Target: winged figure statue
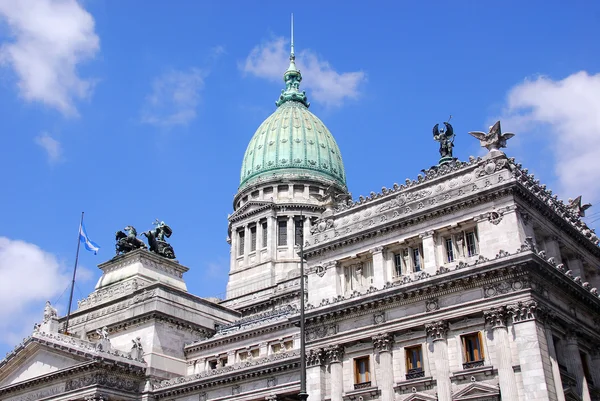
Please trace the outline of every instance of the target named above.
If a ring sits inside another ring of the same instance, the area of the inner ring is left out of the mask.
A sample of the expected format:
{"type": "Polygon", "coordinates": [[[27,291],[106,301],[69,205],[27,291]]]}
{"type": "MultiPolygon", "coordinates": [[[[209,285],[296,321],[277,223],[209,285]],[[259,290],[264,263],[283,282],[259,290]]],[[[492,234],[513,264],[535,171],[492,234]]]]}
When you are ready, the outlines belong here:
{"type": "Polygon", "coordinates": [[[454,136],[453,128],[449,122],[444,122],[445,129],[439,130],[439,124],[436,124],[433,128],[433,136],[434,140],[440,143],[440,147],[439,151],[442,159],[449,158],[453,158],[454,136]]]}
{"type": "Polygon", "coordinates": [[[583,204],[582,206],[582,197],[581,195],[573,199],[568,199],[568,207],[572,212],[574,214],[579,217],[585,217],[585,211],[593,205],[589,204],[583,204]]]}
{"type": "Polygon", "coordinates": [[[515,135],[512,133],[506,133],[502,134],[501,129],[500,121],[497,121],[494,125],[489,128],[489,132],[487,133],[476,131],[469,132],[470,135],[480,140],[481,146],[487,148],[489,151],[498,150],[506,147],[507,140],[513,137],[515,135]]]}

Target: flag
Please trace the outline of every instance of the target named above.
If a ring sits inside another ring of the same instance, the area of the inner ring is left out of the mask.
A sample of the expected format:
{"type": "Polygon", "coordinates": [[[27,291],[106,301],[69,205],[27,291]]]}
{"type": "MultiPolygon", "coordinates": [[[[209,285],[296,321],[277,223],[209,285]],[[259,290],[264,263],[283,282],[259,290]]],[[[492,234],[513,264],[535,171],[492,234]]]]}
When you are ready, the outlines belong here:
{"type": "Polygon", "coordinates": [[[96,255],[97,253],[100,248],[97,244],[90,240],[86,232],[85,227],[82,222],[80,226],[79,235],[80,240],[84,245],[87,250],[92,252],[96,255]]]}

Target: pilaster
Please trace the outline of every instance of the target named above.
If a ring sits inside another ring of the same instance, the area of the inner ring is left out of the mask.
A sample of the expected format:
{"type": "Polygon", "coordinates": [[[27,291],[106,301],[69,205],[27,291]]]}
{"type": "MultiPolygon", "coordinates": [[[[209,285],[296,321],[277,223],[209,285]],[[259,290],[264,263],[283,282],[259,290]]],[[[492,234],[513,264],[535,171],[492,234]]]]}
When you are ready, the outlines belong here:
{"type": "Polygon", "coordinates": [[[328,361],[329,359],[331,378],[331,395],[330,397],[331,401],[342,401],[343,387],[343,374],[342,363],[344,350],[343,346],[338,344],[329,347],[325,350],[328,361]]]}
{"type": "Polygon", "coordinates": [[[436,250],[434,238],[434,231],[428,231],[419,235],[422,239],[423,257],[423,270],[433,275],[437,272],[436,259],[436,250]]]}
{"type": "Polygon", "coordinates": [[[565,398],[559,364],[552,333],[552,328],[549,319],[546,319],[544,323],[544,328],[546,337],[546,341],[548,345],[549,356],[555,387],[556,392],[558,401],[565,401],[565,398]]]}
{"type": "Polygon", "coordinates": [[[249,226],[247,223],[244,227],[244,267],[247,267],[249,264],[250,242],[251,242],[250,237],[250,231],[249,226]]]}
{"type": "Polygon", "coordinates": [[[383,333],[372,337],[374,351],[379,354],[379,366],[380,375],[379,386],[381,390],[381,401],[394,401],[393,359],[392,356],[393,336],[388,333],[383,333]]]}
{"type": "Polygon", "coordinates": [[[573,330],[567,331],[566,340],[566,351],[565,356],[567,368],[569,372],[576,380],[576,394],[584,401],[590,401],[591,399],[586,377],[585,378],[578,341],[578,333],[573,330]]]}
{"type": "Polygon", "coordinates": [[[549,259],[550,257],[554,258],[556,264],[560,264],[563,263],[560,251],[560,246],[558,237],[554,236],[549,236],[544,239],[544,245],[543,249],[546,251],[546,255],[549,259]]]}
{"type": "Polygon", "coordinates": [[[598,345],[593,348],[592,349],[591,354],[592,368],[591,366],[593,381],[594,379],[594,384],[596,388],[600,388],[600,346],[598,345]]]}
{"type": "Polygon", "coordinates": [[[433,342],[433,358],[435,362],[436,372],[436,377],[438,397],[438,401],[452,401],[452,391],[450,377],[450,371],[448,353],[448,347],[446,338],[448,330],[448,322],[441,320],[425,325],[426,332],[433,342]]]}
{"type": "Polygon", "coordinates": [[[519,401],[516,379],[513,368],[509,338],[506,322],[508,318],[508,313],[505,307],[499,307],[484,312],[484,317],[486,321],[491,327],[495,342],[495,347],[496,359],[498,367],[499,384],[502,395],[502,399],[506,401],[519,401]]]}
{"type": "Polygon", "coordinates": [[[588,277],[585,277],[585,273],[582,259],[577,256],[571,256],[567,261],[567,268],[571,271],[573,276],[575,277],[580,276],[582,282],[588,281],[588,277]]]}
{"type": "Polygon", "coordinates": [[[376,288],[381,289],[389,279],[386,274],[385,263],[383,252],[383,247],[379,246],[372,249],[370,251],[372,255],[373,265],[373,269],[374,281],[373,283],[376,288]]]}

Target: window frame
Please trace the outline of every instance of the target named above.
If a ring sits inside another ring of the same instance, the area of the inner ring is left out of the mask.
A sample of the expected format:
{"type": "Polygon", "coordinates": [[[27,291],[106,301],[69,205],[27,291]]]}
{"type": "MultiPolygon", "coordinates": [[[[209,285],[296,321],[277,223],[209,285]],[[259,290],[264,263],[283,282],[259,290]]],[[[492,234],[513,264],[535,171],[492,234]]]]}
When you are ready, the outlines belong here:
{"type": "Polygon", "coordinates": [[[370,355],[363,356],[357,357],[353,359],[354,363],[354,384],[359,385],[369,383],[371,382],[371,374],[370,369],[371,371],[370,360],[370,355]],[[359,363],[362,361],[366,363],[364,365],[366,369],[364,373],[366,380],[361,381],[360,376],[361,376],[360,372],[359,363]]]}
{"type": "Polygon", "coordinates": [[[256,251],[257,247],[257,229],[256,225],[254,225],[250,227],[250,253],[252,253],[256,251]]]}
{"type": "Polygon", "coordinates": [[[444,245],[445,257],[446,263],[452,263],[456,261],[455,243],[454,236],[450,235],[451,236],[443,237],[444,245]]]}
{"type": "Polygon", "coordinates": [[[287,226],[288,224],[287,219],[279,219],[277,222],[277,245],[280,246],[287,246],[288,244],[287,226]]]}
{"type": "Polygon", "coordinates": [[[244,256],[245,252],[245,231],[243,228],[242,230],[238,230],[238,256],[244,256]]]}
{"type": "Polygon", "coordinates": [[[268,224],[267,222],[263,222],[261,223],[262,231],[262,248],[267,248],[268,236],[268,224]]]}
{"type": "Polygon", "coordinates": [[[481,362],[485,361],[485,356],[483,340],[482,336],[481,331],[477,331],[461,335],[461,339],[463,358],[464,364],[469,364],[481,362]],[[469,349],[467,347],[467,339],[471,338],[476,338],[478,347],[474,348],[473,351],[474,358],[472,359],[470,355],[469,349]],[[479,355],[479,359],[475,359],[475,350],[479,355]]]}

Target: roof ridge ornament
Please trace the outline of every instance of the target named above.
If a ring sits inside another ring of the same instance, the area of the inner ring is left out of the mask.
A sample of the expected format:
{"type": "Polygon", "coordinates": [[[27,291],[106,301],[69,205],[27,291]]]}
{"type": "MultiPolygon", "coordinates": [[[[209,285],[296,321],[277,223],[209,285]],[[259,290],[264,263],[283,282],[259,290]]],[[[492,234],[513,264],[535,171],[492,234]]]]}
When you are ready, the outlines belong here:
{"type": "Polygon", "coordinates": [[[506,133],[502,134],[500,121],[497,121],[494,125],[489,127],[489,131],[487,134],[479,131],[475,131],[469,132],[469,136],[470,135],[480,140],[481,146],[487,148],[490,153],[496,151],[500,151],[501,148],[507,148],[507,140],[511,138],[516,134],[512,133],[506,133]]]}
{"type": "Polygon", "coordinates": [[[290,59],[290,64],[283,77],[284,81],[286,85],[286,89],[282,90],[280,97],[276,102],[276,106],[278,107],[289,101],[295,101],[303,104],[305,106],[309,108],[310,104],[307,100],[305,91],[300,91],[299,86],[302,80],[302,76],[300,70],[298,70],[295,63],[294,40],[294,36],[293,31],[294,27],[293,20],[293,13],[291,19],[291,44],[289,61],[290,59]]]}

